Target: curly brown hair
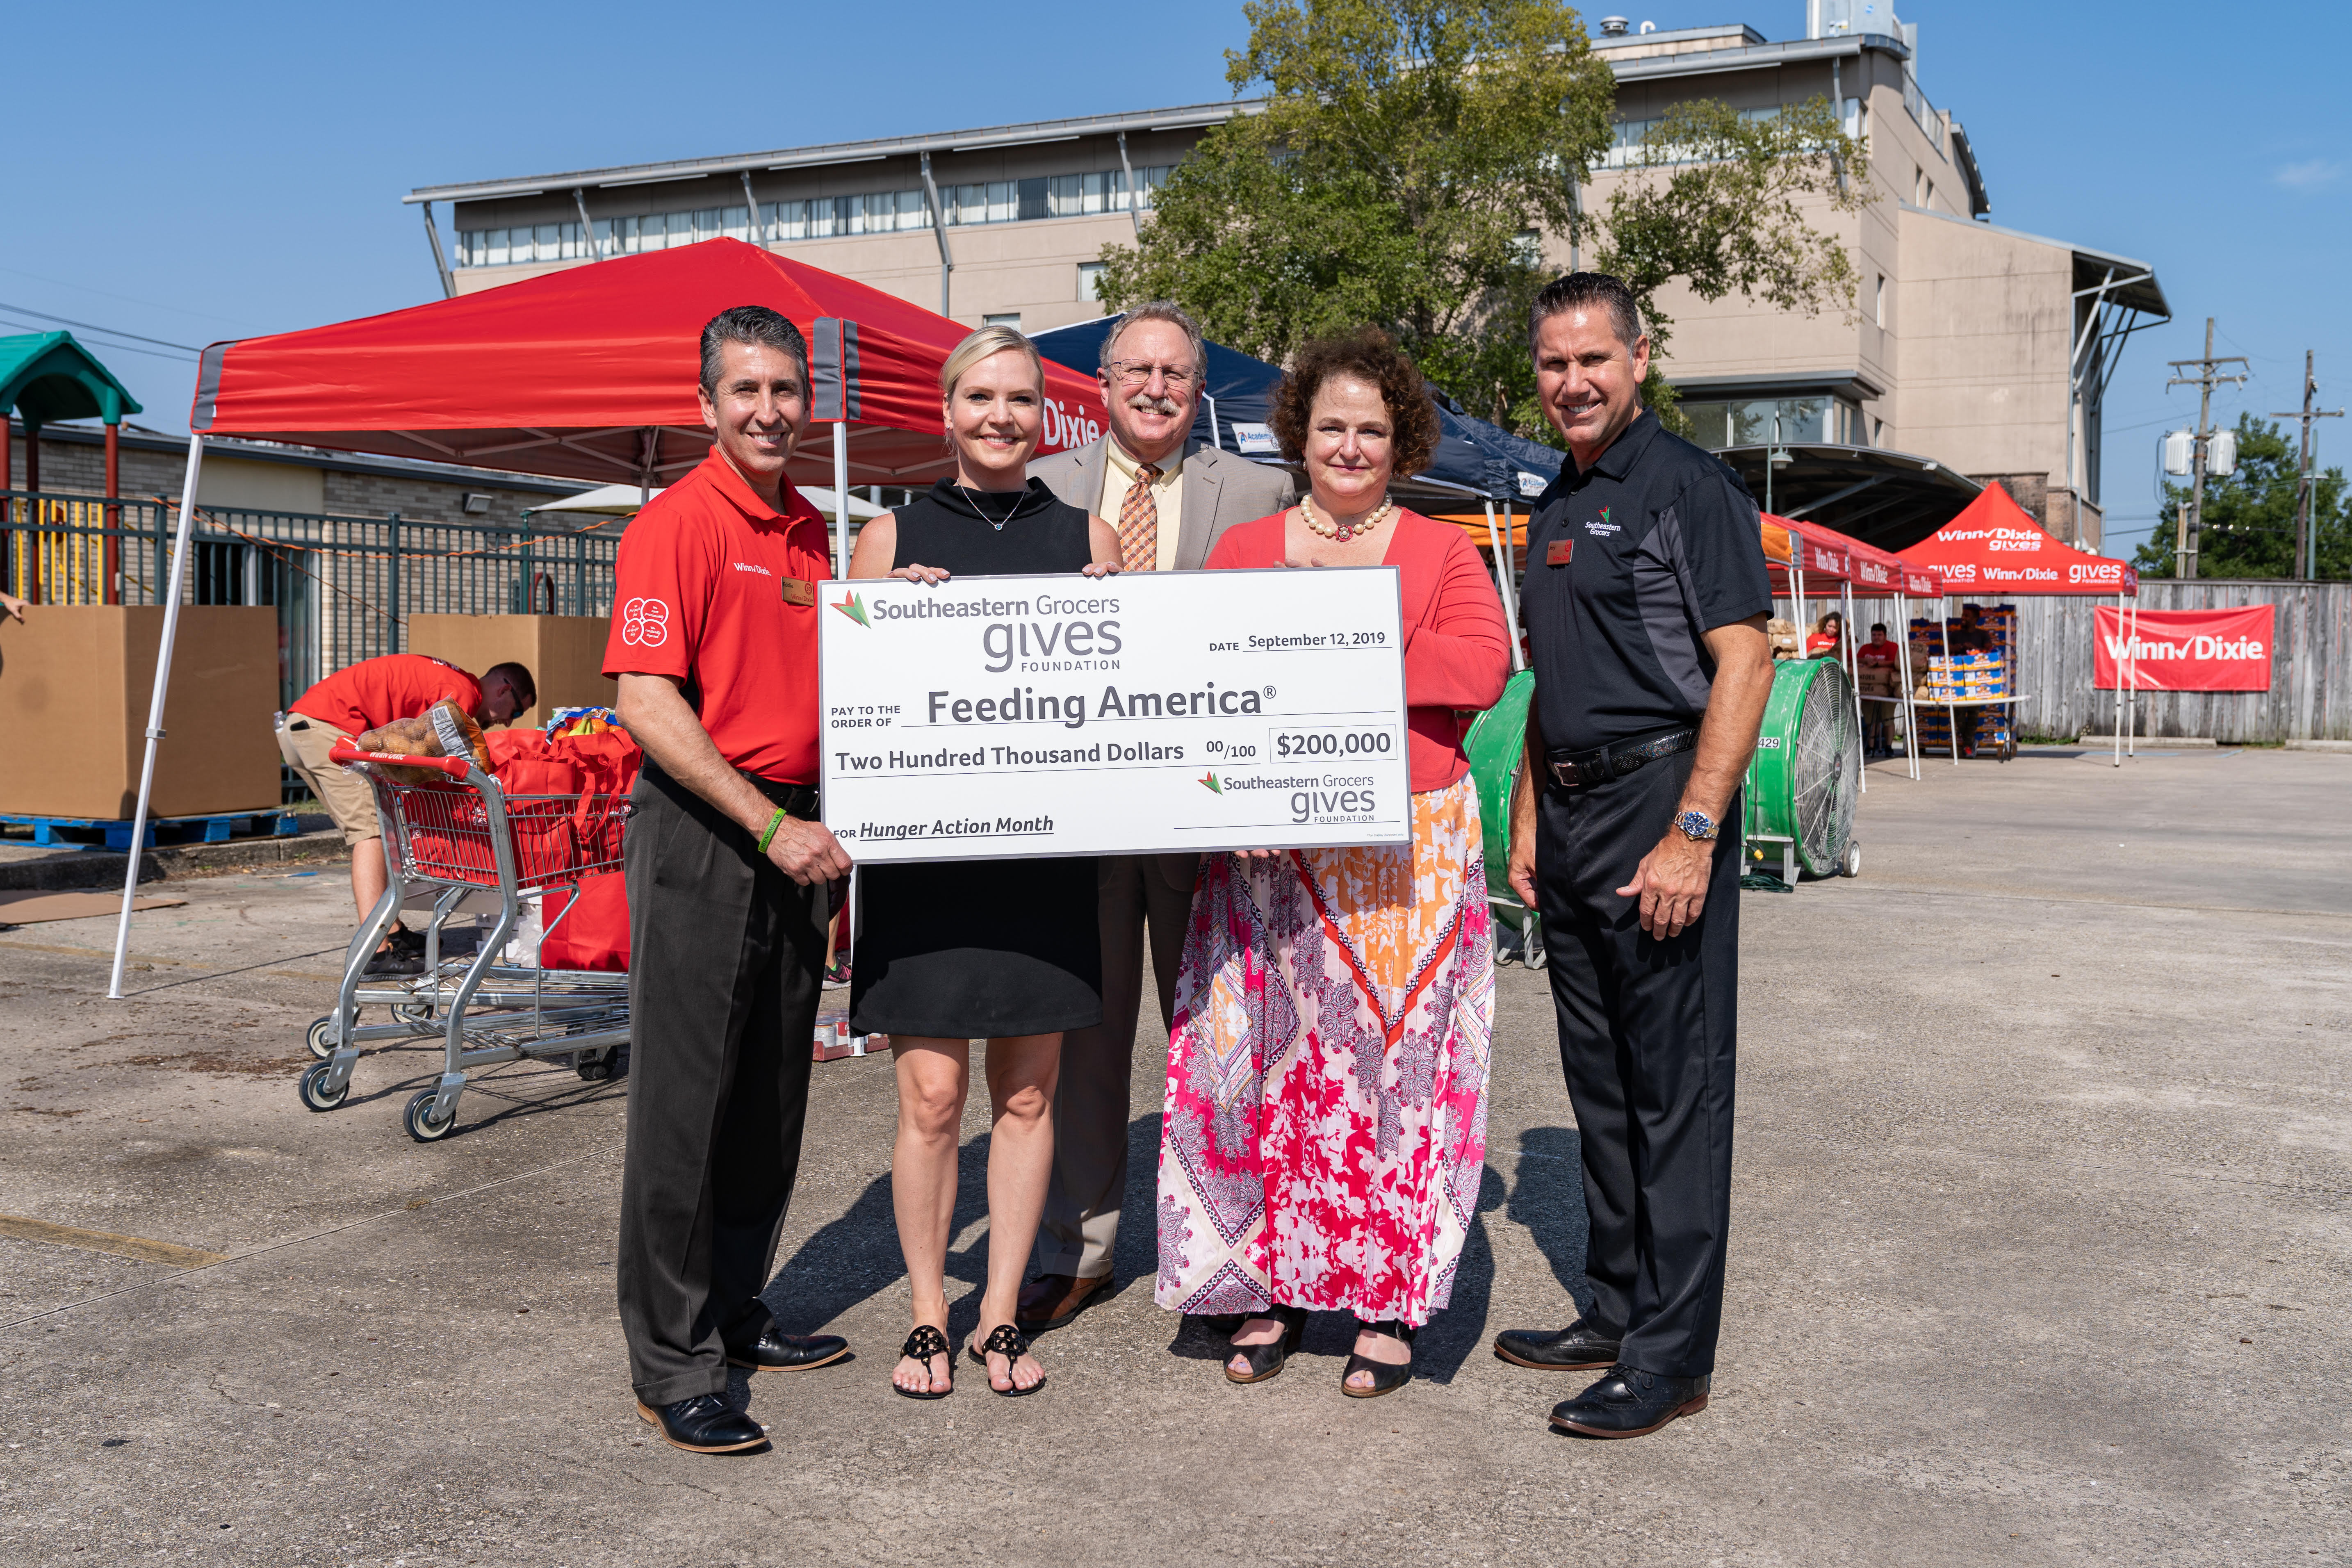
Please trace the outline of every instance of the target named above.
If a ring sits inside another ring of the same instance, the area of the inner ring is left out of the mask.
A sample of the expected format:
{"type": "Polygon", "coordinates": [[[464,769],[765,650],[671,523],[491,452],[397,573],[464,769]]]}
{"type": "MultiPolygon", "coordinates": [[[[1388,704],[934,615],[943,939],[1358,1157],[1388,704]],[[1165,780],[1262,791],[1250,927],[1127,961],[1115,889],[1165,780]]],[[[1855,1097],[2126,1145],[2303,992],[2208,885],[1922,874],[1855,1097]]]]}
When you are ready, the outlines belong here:
{"type": "Polygon", "coordinates": [[[1295,462],[1302,458],[1310,427],[1314,398],[1325,381],[1335,374],[1349,375],[1377,387],[1392,422],[1391,445],[1393,473],[1401,478],[1424,469],[1434,454],[1441,434],[1436,411],[1419,370],[1385,332],[1370,326],[1344,335],[1312,341],[1301,347],[1274,392],[1268,420],[1286,458],[1295,462]]]}

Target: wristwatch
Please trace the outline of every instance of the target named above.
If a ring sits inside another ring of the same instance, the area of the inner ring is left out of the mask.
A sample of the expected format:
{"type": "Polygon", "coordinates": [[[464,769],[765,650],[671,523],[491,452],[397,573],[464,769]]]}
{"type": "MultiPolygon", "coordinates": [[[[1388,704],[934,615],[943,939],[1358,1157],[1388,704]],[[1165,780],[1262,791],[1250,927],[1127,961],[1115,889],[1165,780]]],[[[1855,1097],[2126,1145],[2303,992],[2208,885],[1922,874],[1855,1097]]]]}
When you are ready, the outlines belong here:
{"type": "Polygon", "coordinates": [[[1706,814],[1694,809],[1682,812],[1674,818],[1674,825],[1692,841],[1705,841],[1716,839],[1719,831],[1719,825],[1706,814]]]}

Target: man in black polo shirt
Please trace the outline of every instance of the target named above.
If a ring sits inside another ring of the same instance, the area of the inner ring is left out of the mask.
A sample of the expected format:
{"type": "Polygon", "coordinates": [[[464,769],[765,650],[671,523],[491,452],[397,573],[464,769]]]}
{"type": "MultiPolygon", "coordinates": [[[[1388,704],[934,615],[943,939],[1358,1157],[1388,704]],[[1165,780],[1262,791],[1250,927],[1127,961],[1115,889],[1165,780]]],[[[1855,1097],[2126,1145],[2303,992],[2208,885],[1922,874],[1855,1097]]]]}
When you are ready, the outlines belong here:
{"type": "Polygon", "coordinates": [[[1666,432],[1638,400],[1650,353],[1633,297],[1615,277],[1577,272],[1549,284],[1534,304],[1530,330],[1541,402],[1574,458],[1539,503],[1530,532],[1523,603],[1538,686],[1527,729],[1527,764],[1513,802],[1509,880],[1543,920],[1564,1071],[1579,1129],[1589,1221],[1586,1269],[1595,1305],[1563,1331],[1507,1331],[1495,1343],[1498,1357],[1528,1367],[1607,1373],[1551,1412],[1554,1429],[1603,1437],[1640,1436],[1706,1405],[1721,1316],[1732,1136],[1740,829],[1738,795],[1772,679],[1765,626],[1770,601],[1757,507],[1733,472],[1707,452],[1666,432]]]}

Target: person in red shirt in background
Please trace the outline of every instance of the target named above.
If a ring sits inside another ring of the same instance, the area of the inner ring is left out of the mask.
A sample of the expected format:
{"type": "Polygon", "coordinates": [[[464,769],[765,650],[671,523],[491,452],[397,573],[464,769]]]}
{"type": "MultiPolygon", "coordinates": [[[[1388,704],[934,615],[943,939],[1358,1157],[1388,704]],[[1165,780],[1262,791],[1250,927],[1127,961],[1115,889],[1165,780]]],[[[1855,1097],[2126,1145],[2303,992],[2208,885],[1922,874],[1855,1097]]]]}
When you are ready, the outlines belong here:
{"type": "MultiPolygon", "coordinates": [[[[396,653],[349,666],[313,686],[292,703],[277,732],[282,760],[298,773],[340,828],[351,851],[351,881],[358,916],[364,921],[387,887],[388,876],[372,790],[365,781],[329,760],[331,747],[397,720],[416,717],[442,700],[453,700],[481,725],[504,724],[536,704],[535,686],[530,670],[519,662],[502,662],[479,678],[442,660],[420,655],[396,653]]],[[[366,972],[370,976],[422,973],[423,935],[395,922],[366,972]]]]}
{"type": "Polygon", "coordinates": [[[1843,619],[1840,612],[1831,610],[1820,616],[1806,643],[1807,657],[1827,654],[1835,655],[1841,651],[1843,643],[1843,619]]]}
{"type": "MultiPolygon", "coordinates": [[[[1892,701],[1869,700],[1869,687],[1865,685],[1864,713],[1869,716],[1865,727],[1865,752],[1870,755],[1891,755],[1891,720],[1895,706],[1892,701]]],[[[1858,663],[1864,669],[1895,670],[1899,664],[1901,649],[1888,637],[1885,623],[1873,623],[1870,640],[1857,649],[1858,663]]],[[[1895,690],[1894,685],[1886,685],[1885,689],[1895,690]]]]}
{"type": "Polygon", "coordinates": [[[700,406],[715,447],[704,462],[639,512],[620,544],[604,673],[618,679],[618,714],[645,751],[624,852],[630,921],[632,1042],[616,1286],[637,1410],[671,1445],[693,1453],[730,1453],[766,1446],[762,1426],[725,1400],[731,1367],[798,1371],[847,1355],[842,1338],[783,1333],[761,1300],[798,1168],[825,952],[830,885],[850,874],[851,859],[821,821],[818,796],[817,584],[829,576],[824,523],[783,477],[809,410],[808,347],[793,323],[764,306],[722,310],[701,332],[700,406]]]}

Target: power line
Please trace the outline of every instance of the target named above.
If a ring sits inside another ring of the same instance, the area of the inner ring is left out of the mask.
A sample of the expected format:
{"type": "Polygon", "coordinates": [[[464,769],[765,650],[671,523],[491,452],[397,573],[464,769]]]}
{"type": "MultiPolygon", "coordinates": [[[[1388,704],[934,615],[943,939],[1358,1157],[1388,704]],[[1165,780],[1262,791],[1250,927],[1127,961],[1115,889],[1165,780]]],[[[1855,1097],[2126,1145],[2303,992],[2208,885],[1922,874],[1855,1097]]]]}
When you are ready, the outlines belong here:
{"type": "MultiPolygon", "coordinates": [[[[172,353],[125,343],[102,342],[96,346],[106,347],[110,352],[126,352],[171,360],[176,363],[185,363],[198,356],[191,353],[172,353]]],[[[35,322],[12,321],[0,321],[0,324],[37,331],[46,330],[35,322]]]]}
{"type": "Polygon", "coordinates": [[[239,321],[209,312],[195,311],[161,302],[90,288],[87,285],[0,265],[0,272],[95,295],[137,304],[196,319],[222,321],[234,326],[243,326],[239,321]]]}
{"type": "Polygon", "coordinates": [[[144,336],[37,310],[0,301],[0,309],[74,327],[180,351],[192,355],[200,354],[202,350],[194,346],[144,336]]]}

